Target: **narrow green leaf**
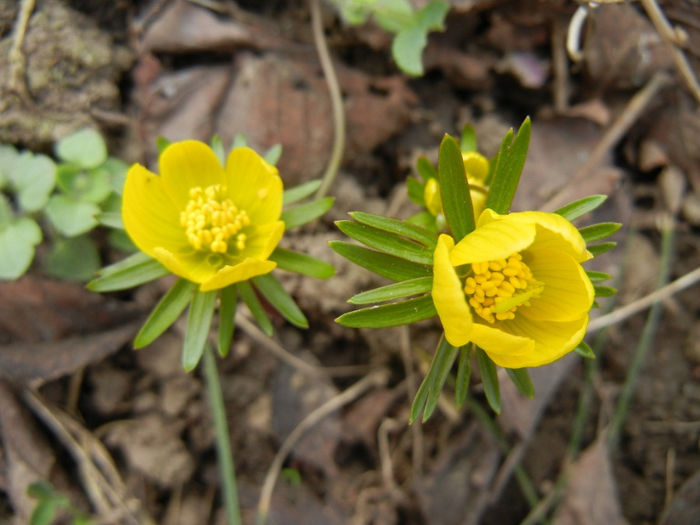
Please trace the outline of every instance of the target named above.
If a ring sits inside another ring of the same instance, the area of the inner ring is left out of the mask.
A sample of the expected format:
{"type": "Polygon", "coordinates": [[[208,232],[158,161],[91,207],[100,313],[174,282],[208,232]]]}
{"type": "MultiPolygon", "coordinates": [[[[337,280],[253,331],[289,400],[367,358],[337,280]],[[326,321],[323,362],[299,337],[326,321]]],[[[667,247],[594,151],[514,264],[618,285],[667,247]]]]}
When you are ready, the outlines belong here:
{"type": "Polygon", "coordinates": [[[263,157],[265,161],[272,165],[276,165],[280,158],[283,150],[282,145],[278,143],[272,146],[264,153],[263,157]]]}
{"type": "Polygon", "coordinates": [[[428,395],[433,391],[438,378],[440,369],[446,353],[450,346],[443,333],[438,343],[431,362],[430,367],[416,394],[412,403],[409,418],[409,424],[412,424],[418,417],[424,409],[428,395]]]}
{"type": "Polygon", "coordinates": [[[382,328],[403,325],[412,323],[433,317],[437,314],[430,294],[400,302],[384,305],[365,308],[346,313],[337,318],[336,322],[344,326],[356,328],[382,328]]]}
{"type": "Polygon", "coordinates": [[[445,341],[445,344],[440,344],[437,351],[441,354],[436,365],[437,371],[432,387],[428,393],[423,412],[422,422],[424,423],[430,418],[436,407],[445,382],[457,356],[459,348],[451,345],[445,341]]]}
{"type": "Polygon", "coordinates": [[[377,288],[356,294],[348,300],[349,303],[357,305],[368,304],[393,300],[429,292],[432,287],[432,277],[422,277],[414,279],[407,280],[377,288]]]}
{"type": "Polygon", "coordinates": [[[363,212],[351,212],[350,216],[360,223],[391,233],[402,236],[420,243],[433,250],[437,244],[437,234],[422,227],[403,221],[363,212]]]}
{"type": "Polygon", "coordinates": [[[428,229],[437,233],[436,219],[429,211],[424,210],[412,216],[407,218],[406,222],[420,226],[426,229],[428,229]]]}
{"type": "Polygon", "coordinates": [[[609,297],[614,295],[618,292],[616,288],[607,286],[594,285],[594,291],[596,297],[609,297]]]}
{"type": "Polygon", "coordinates": [[[134,287],[164,276],[170,273],[161,263],[147,256],[144,261],[143,255],[139,252],[120,262],[102,269],[98,272],[100,276],[88,283],[86,288],[96,292],[106,292],[126,289],[134,287]]]}
{"type": "Polygon", "coordinates": [[[406,181],[407,190],[409,199],[413,202],[419,206],[424,207],[426,205],[424,196],[425,192],[425,185],[413,177],[408,177],[406,181]]]}
{"type": "Polygon", "coordinates": [[[214,312],[218,290],[204,292],[200,291],[196,291],[190,305],[188,313],[186,333],[184,339],[182,358],[183,367],[185,371],[192,371],[197,365],[204,351],[209,333],[214,312]]]}
{"type": "Polygon", "coordinates": [[[509,210],[518,186],[523,167],[525,163],[530,140],[531,122],[527,116],[520,127],[516,136],[512,140],[513,134],[511,130],[507,133],[503,140],[495,161],[489,194],[487,198],[486,207],[491,209],[500,214],[506,214],[509,210]]]}
{"type": "Polygon", "coordinates": [[[580,341],[582,342],[574,349],[575,353],[576,353],[582,357],[589,359],[595,359],[596,357],[594,352],[590,346],[584,341],[580,341]]]}
{"type": "Polygon", "coordinates": [[[617,244],[617,242],[606,242],[587,246],[587,250],[595,257],[596,257],[614,248],[617,244]]]}
{"type": "Polygon", "coordinates": [[[135,349],[139,349],[148,345],[165,332],[180,316],[187,306],[192,300],[197,287],[196,284],[180,277],[174,284],[166,294],[161,299],[155,307],[141,328],[136,337],[133,344],[135,349]]]}
{"type": "Polygon", "coordinates": [[[496,365],[481,348],[477,348],[477,359],[487,400],[490,406],[495,413],[500,413],[501,405],[500,390],[497,375],[496,365]]]}
{"type": "Polygon", "coordinates": [[[506,371],[521,394],[531,399],[535,397],[535,392],[527,368],[514,369],[506,368],[506,371]]]}
{"type": "Polygon", "coordinates": [[[594,282],[601,282],[612,278],[613,277],[609,274],[603,272],[593,271],[588,270],[586,273],[591,281],[594,282]]]}
{"type": "Polygon", "coordinates": [[[460,149],[462,153],[465,153],[477,151],[477,140],[476,133],[473,126],[470,124],[466,124],[463,128],[461,136],[460,145],[460,149]]]}
{"type": "Polygon", "coordinates": [[[270,273],[262,275],[256,276],[252,280],[256,287],[270,304],[287,320],[296,326],[303,328],[308,328],[308,321],[295,302],[293,298],[289,295],[276,278],[270,273]]]}
{"type": "Polygon", "coordinates": [[[441,143],[439,153],[438,168],[442,201],[445,216],[456,242],[475,229],[474,213],[462,157],[457,141],[449,135],[445,135],[441,143]]]}
{"type": "Polygon", "coordinates": [[[248,144],[247,138],[243,134],[239,133],[236,133],[234,137],[231,149],[232,150],[236,149],[240,147],[246,147],[248,144]]]}
{"type": "Polygon", "coordinates": [[[373,272],[381,276],[394,281],[402,281],[415,278],[428,276],[432,276],[432,270],[430,266],[418,264],[394,256],[379,252],[357,245],[342,241],[332,241],[328,244],[334,251],[356,264],[373,272]]]}
{"type": "Polygon", "coordinates": [[[269,259],[277,263],[277,267],[281,269],[302,274],[321,279],[326,279],[334,275],[335,269],[333,266],[323,261],[308,255],[278,247],[274,250],[269,259]]]}
{"type": "Polygon", "coordinates": [[[321,180],[316,179],[301,184],[297,186],[288,189],[283,192],[283,207],[297,202],[311,195],[317,191],[321,184],[321,180]]]}
{"type": "Polygon", "coordinates": [[[40,500],[33,510],[29,521],[29,525],[50,525],[54,522],[54,518],[58,507],[54,499],[48,499],[44,500],[40,500]]]}
{"type": "Polygon", "coordinates": [[[431,178],[438,179],[438,173],[436,169],[430,161],[425,157],[423,156],[418,158],[416,165],[417,170],[419,174],[425,182],[431,178]]]}
{"type": "Polygon", "coordinates": [[[604,203],[607,198],[607,195],[598,194],[594,194],[568,204],[557,210],[555,212],[570,221],[572,221],[594,210],[604,203]]]}
{"type": "Polygon", "coordinates": [[[433,251],[417,243],[379,229],[359,223],[351,221],[337,221],[336,226],[348,236],[370,247],[391,255],[419,264],[432,265],[433,251]]]}
{"type": "Polygon", "coordinates": [[[595,224],[580,228],[579,231],[584,240],[588,243],[603,239],[615,233],[621,228],[622,224],[621,223],[607,222],[595,224]]]}
{"type": "Polygon", "coordinates": [[[462,407],[466,399],[468,392],[471,373],[471,344],[461,347],[459,357],[455,391],[455,399],[457,407],[462,407]]]}
{"type": "Polygon", "coordinates": [[[216,133],[211,140],[211,147],[218,159],[221,165],[224,166],[226,161],[225,154],[225,149],[221,137],[216,133]]]}
{"type": "Polygon", "coordinates": [[[156,139],[156,146],[158,150],[159,153],[161,153],[171,144],[170,140],[162,136],[158,136],[156,139]]]}
{"type": "Polygon", "coordinates": [[[218,352],[221,357],[225,357],[229,353],[233,337],[235,325],[235,312],[238,300],[237,290],[235,285],[231,285],[221,290],[219,314],[218,341],[218,352]]]}
{"type": "Polygon", "coordinates": [[[236,284],[237,290],[239,295],[243,300],[261,329],[268,337],[272,337],[274,331],[270,320],[263,306],[259,300],[255,291],[249,282],[250,281],[243,281],[236,284]]]}
{"type": "Polygon", "coordinates": [[[290,229],[307,223],[321,216],[332,207],[334,200],[332,197],[324,197],[324,198],[311,201],[283,211],[281,215],[280,219],[285,222],[286,229],[290,229]]]}

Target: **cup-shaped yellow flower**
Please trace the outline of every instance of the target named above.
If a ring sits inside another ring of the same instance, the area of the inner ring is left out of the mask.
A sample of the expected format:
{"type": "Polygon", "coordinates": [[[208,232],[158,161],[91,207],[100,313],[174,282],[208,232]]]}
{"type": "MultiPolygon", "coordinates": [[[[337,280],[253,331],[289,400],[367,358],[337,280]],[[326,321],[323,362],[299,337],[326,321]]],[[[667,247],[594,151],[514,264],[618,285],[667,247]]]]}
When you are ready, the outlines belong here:
{"type": "Polygon", "coordinates": [[[557,214],[531,211],[500,215],[487,208],[479,218],[476,229],[456,244],[450,235],[440,235],[434,254],[434,274],[432,297],[448,342],[457,347],[472,342],[484,350],[497,365],[508,368],[534,367],[549,363],[572,351],[581,341],[585,334],[594,297],[594,287],[580,263],[592,258],[579,231],[568,221],[557,214]]]}
{"type": "Polygon", "coordinates": [[[283,185],[276,169],[249,147],[232,150],[223,168],[212,149],[204,143],[190,140],[169,145],[159,157],[159,176],[138,164],[133,165],[128,172],[123,194],[122,217],[126,231],[139,249],[160,262],[172,273],[198,284],[202,291],[214,290],[270,272],[277,264],[268,259],[284,233],[284,224],[281,220],[283,185]]]}

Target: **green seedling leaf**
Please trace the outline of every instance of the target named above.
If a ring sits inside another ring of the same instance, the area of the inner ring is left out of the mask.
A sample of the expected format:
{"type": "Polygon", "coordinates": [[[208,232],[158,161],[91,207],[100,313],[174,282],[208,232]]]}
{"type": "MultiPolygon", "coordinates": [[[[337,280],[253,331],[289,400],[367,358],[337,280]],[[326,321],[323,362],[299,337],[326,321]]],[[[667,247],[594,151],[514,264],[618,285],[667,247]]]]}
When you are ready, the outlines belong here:
{"type": "Polygon", "coordinates": [[[586,242],[588,243],[600,240],[610,236],[619,230],[623,224],[620,223],[606,222],[604,223],[599,223],[580,228],[579,231],[586,242]]]}
{"type": "Polygon", "coordinates": [[[217,133],[212,137],[210,146],[216,155],[221,165],[224,166],[226,162],[225,150],[221,138],[217,133]]]}
{"type": "Polygon", "coordinates": [[[173,285],[170,289],[161,299],[154,308],[135,338],[133,344],[135,349],[140,349],[150,344],[167,330],[180,316],[185,309],[192,301],[197,288],[196,284],[180,277],[173,285]]]}
{"type": "MultiPolygon", "coordinates": [[[[452,347],[447,341],[443,334],[437,346],[429,369],[414,398],[411,408],[409,418],[409,423],[412,424],[424,409],[429,395],[436,389],[441,370],[445,368],[446,361],[449,361],[450,367],[454,360],[454,356],[451,361],[449,359],[452,347]]],[[[423,419],[424,421],[428,418],[424,415],[423,419]]]]}
{"type": "Polygon", "coordinates": [[[375,20],[384,30],[395,33],[399,31],[403,28],[413,23],[413,17],[414,15],[412,7],[408,0],[383,0],[382,2],[364,1],[366,8],[374,13],[375,20]]]}
{"type": "Polygon", "coordinates": [[[593,271],[589,271],[585,271],[591,281],[594,282],[601,282],[610,279],[612,276],[609,274],[603,272],[593,271]]]}
{"type": "Polygon", "coordinates": [[[533,399],[535,395],[535,391],[530,378],[528,370],[526,368],[514,369],[506,368],[506,371],[513,382],[521,394],[531,399],[533,399]]]}
{"type": "Polygon", "coordinates": [[[100,212],[97,218],[99,224],[115,229],[124,230],[124,226],[123,224],[121,212],[111,211],[100,212]]]}
{"type": "Polygon", "coordinates": [[[583,340],[574,350],[576,354],[580,355],[582,357],[589,359],[595,359],[596,357],[594,352],[590,346],[583,340]]]}
{"type": "Polygon", "coordinates": [[[406,183],[408,195],[409,199],[416,204],[421,207],[425,207],[425,185],[413,177],[408,177],[406,183]]]}
{"type": "Polygon", "coordinates": [[[183,344],[182,363],[185,371],[192,371],[198,364],[205,348],[214,312],[218,290],[204,292],[200,291],[196,291],[190,305],[187,320],[187,326],[183,344]]]}
{"type": "Polygon", "coordinates": [[[56,155],[63,161],[75,164],[86,169],[95,168],[104,162],[107,158],[107,149],[103,137],[96,131],[89,128],[84,128],[73,133],[61,139],[57,142],[55,147],[56,155]]]}
{"type": "Polygon", "coordinates": [[[260,328],[268,337],[272,337],[274,331],[270,320],[254,289],[248,281],[243,281],[236,284],[238,293],[250,311],[260,328]]]}
{"type": "Polygon", "coordinates": [[[364,247],[341,241],[330,241],[329,246],[336,252],[354,263],[390,280],[399,281],[432,275],[432,270],[430,266],[418,264],[394,256],[368,249],[364,247]]]}
{"type": "Polygon", "coordinates": [[[269,259],[276,262],[279,268],[285,270],[299,273],[321,279],[326,279],[334,275],[335,271],[333,266],[323,261],[307,255],[290,250],[280,248],[276,248],[269,259]]]}
{"type": "Polygon", "coordinates": [[[468,345],[461,348],[458,364],[458,369],[455,390],[455,399],[457,407],[462,407],[466,399],[469,389],[469,385],[471,374],[471,345],[468,345]]]}
{"type": "Polygon", "coordinates": [[[495,161],[490,189],[485,206],[501,214],[508,213],[519,183],[520,177],[525,163],[529,145],[531,126],[530,118],[526,117],[519,129],[514,140],[512,129],[505,135],[495,161]]]}
{"type": "Polygon", "coordinates": [[[283,191],[283,206],[287,206],[302,200],[316,192],[321,184],[321,180],[315,179],[283,191]]]}
{"type": "Polygon", "coordinates": [[[159,153],[163,153],[164,150],[171,144],[170,140],[162,136],[158,136],[156,139],[156,145],[159,153]]]}
{"type": "Polygon", "coordinates": [[[13,219],[14,215],[12,209],[8,200],[6,196],[2,193],[0,193],[0,228],[9,223],[13,219]]]}
{"type": "Polygon", "coordinates": [[[594,210],[604,203],[607,198],[606,195],[597,194],[595,195],[591,195],[566,205],[554,212],[558,214],[570,221],[572,221],[594,210]]]}
{"type": "Polygon", "coordinates": [[[460,149],[462,153],[474,152],[477,151],[477,139],[475,130],[471,124],[466,124],[463,128],[461,136],[460,145],[460,149]]]}
{"type": "Polygon", "coordinates": [[[336,322],[344,326],[356,328],[381,328],[404,325],[430,318],[437,314],[431,296],[427,295],[396,303],[365,308],[346,313],[337,318],[336,322]]]}
{"type": "Polygon", "coordinates": [[[438,172],[433,165],[426,157],[423,156],[418,158],[416,166],[418,172],[425,182],[432,178],[438,179],[438,172]]]}
{"type": "Polygon", "coordinates": [[[263,157],[265,161],[272,165],[276,165],[282,155],[283,149],[282,145],[278,143],[269,148],[264,154],[263,157]]]}
{"type": "Polygon", "coordinates": [[[219,314],[219,321],[217,345],[219,356],[224,357],[229,353],[234,333],[235,323],[235,312],[238,300],[238,295],[236,285],[231,285],[221,290],[219,314]]]}
{"type": "Polygon", "coordinates": [[[94,277],[101,265],[98,249],[94,242],[88,236],[80,236],[71,238],[58,238],[55,243],[46,263],[48,271],[52,276],[68,281],[84,282],[94,277]]]}
{"type": "Polygon", "coordinates": [[[439,152],[438,171],[440,179],[440,187],[444,213],[448,224],[457,242],[469,233],[474,230],[475,224],[473,208],[468,184],[460,149],[455,139],[446,134],[441,143],[439,152]]]}
{"type": "Polygon", "coordinates": [[[320,199],[314,200],[283,211],[281,215],[280,219],[285,222],[285,226],[287,230],[308,223],[321,216],[332,207],[334,200],[332,197],[325,197],[320,199]]]}
{"type": "Polygon", "coordinates": [[[85,202],[99,203],[105,200],[112,192],[112,187],[111,176],[109,172],[101,167],[90,170],[86,170],[73,165],[65,164],[60,164],[56,171],[56,176],[57,186],[70,197],[75,200],[85,202]]]}
{"type": "Polygon", "coordinates": [[[129,169],[128,165],[119,159],[112,157],[108,157],[106,161],[99,167],[108,172],[110,181],[111,188],[116,194],[120,195],[123,193],[123,189],[126,179],[127,174],[129,169]]]}
{"type": "Polygon", "coordinates": [[[262,275],[256,276],[252,280],[256,288],[262,295],[283,317],[296,326],[302,328],[308,328],[308,321],[297,305],[294,300],[286,291],[275,277],[270,273],[262,275]]]}
{"type": "Polygon", "coordinates": [[[616,288],[607,286],[594,285],[595,297],[609,297],[614,295],[618,292],[616,288]]]}
{"type": "Polygon", "coordinates": [[[298,469],[292,468],[284,468],[281,472],[281,477],[287,481],[291,486],[296,488],[301,486],[302,478],[300,473],[298,469]]]}
{"type": "Polygon", "coordinates": [[[433,260],[433,251],[412,241],[373,227],[351,221],[337,221],[336,226],[344,233],[350,237],[370,247],[381,251],[387,254],[413,262],[426,265],[431,265],[433,260]]]}
{"type": "Polygon", "coordinates": [[[14,146],[7,144],[0,144],[0,189],[5,187],[11,179],[11,174],[14,169],[14,165],[19,155],[14,146]]]}
{"type": "Polygon", "coordinates": [[[348,302],[355,305],[369,304],[394,300],[406,297],[420,294],[424,294],[430,291],[432,287],[432,277],[421,277],[415,279],[407,280],[378,288],[359,293],[350,298],[348,302]]]}
{"type": "Polygon", "coordinates": [[[9,173],[9,178],[17,193],[20,208],[28,213],[37,211],[45,206],[56,183],[56,166],[50,158],[44,155],[35,155],[30,152],[26,151],[17,156],[9,173]]]}
{"type": "Polygon", "coordinates": [[[23,216],[0,227],[0,279],[7,280],[14,280],[24,274],[29,267],[34,257],[35,247],[41,241],[42,235],[41,230],[34,220],[23,216]]]}
{"type": "Polygon", "coordinates": [[[99,224],[96,219],[101,210],[96,204],[92,203],[76,201],[65,195],[58,194],[51,197],[46,207],[46,213],[48,217],[57,230],[64,236],[71,237],[82,234],[92,229],[99,224]]]}
{"type": "Polygon", "coordinates": [[[593,245],[588,245],[587,250],[595,257],[596,257],[614,248],[617,244],[617,242],[606,242],[593,245]]]}
{"type": "Polygon", "coordinates": [[[95,292],[104,292],[128,289],[164,276],[170,273],[161,263],[140,252],[138,252],[119,262],[106,267],[98,271],[98,277],[87,284],[87,288],[95,292]]]}
{"type": "Polygon", "coordinates": [[[108,233],[107,239],[110,245],[114,248],[122,252],[127,253],[132,253],[139,250],[133,243],[130,238],[124,230],[114,229],[108,233]]]}
{"type": "Polygon", "coordinates": [[[358,222],[390,233],[402,236],[422,244],[433,252],[437,243],[437,234],[424,228],[400,220],[388,218],[364,212],[351,212],[349,215],[358,222]]]}
{"type": "Polygon", "coordinates": [[[477,359],[483,383],[485,395],[490,406],[495,413],[500,414],[501,406],[500,390],[497,375],[496,365],[481,348],[477,348],[477,359]]]}
{"type": "Polygon", "coordinates": [[[457,356],[459,349],[446,342],[439,346],[437,351],[441,354],[436,363],[437,372],[427,396],[423,413],[422,422],[425,423],[431,416],[437,406],[444,384],[457,356]]]}
{"type": "Polygon", "coordinates": [[[412,15],[412,23],[399,29],[395,26],[391,32],[398,32],[392,44],[392,54],[397,64],[401,70],[410,75],[418,76],[423,74],[423,68],[421,58],[422,53],[427,43],[427,34],[432,30],[444,30],[443,22],[449,8],[449,3],[438,1],[434,1],[412,15]]]}

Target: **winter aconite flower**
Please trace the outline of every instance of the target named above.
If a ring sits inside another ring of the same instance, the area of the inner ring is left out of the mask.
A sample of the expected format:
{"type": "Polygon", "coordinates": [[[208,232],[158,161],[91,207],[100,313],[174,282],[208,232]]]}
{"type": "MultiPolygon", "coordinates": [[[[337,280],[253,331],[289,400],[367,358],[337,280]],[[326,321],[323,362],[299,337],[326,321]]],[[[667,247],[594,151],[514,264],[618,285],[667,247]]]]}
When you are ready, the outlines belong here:
{"type": "Polygon", "coordinates": [[[532,211],[500,215],[487,208],[480,216],[476,228],[455,245],[453,238],[446,234],[440,235],[434,254],[434,274],[432,297],[448,342],[457,348],[471,342],[484,350],[497,365],[513,369],[547,364],[573,350],[581,341],[586,331],[590,311],[594,298],[594,289],[581,264],[592,257],[581,234],[570,222],[557,214],[532,211]]]}
{"type": "Polygon", "coordinates": [[[214,151],[204,143],[190,140],[171,144],[159,157],[159,176],[136,163],[128,172],[123,194],[122,217],[126,231],[139,249],[159,262],[173,273],[199,285],[201,291],[215,290],[270,272],[277,264],[268,259],[282,237],[285,226],[281,220],[283,185],[276,169],[250,148],[244,147],[233,149],[223,168],[214,151]]]}

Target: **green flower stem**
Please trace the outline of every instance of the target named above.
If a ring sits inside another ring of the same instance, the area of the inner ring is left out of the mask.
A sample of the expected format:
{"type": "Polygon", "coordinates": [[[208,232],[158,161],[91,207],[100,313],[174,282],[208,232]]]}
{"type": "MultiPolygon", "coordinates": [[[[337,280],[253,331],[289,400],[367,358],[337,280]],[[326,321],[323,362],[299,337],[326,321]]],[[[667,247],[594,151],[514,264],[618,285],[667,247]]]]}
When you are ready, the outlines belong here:
{"type": "MultiPolygon", "coordinates": [[[[620,436],[636,387],[643,366],[657,330],[662,312],[662,304],[658,302],[651,307],[639,341],[629,368],[627,376],[610,425],[607,443],[610,452],[616,449],[620,436]]],[[[661,258],[657,288],[665,286],[668,282],[671,273],[675,241],[673,221],[669,220],[662,230],[661,258]]]]}
{"type": "Polygon", "coordinates": [[[220,381],[213,349],[207,344],[204,354],[204,376],[207,386],[210,404],[210,409],[215,428],[218,462],[222,480],[228,525],[240,525],[241,521],[232,451],[220,381]]]}

